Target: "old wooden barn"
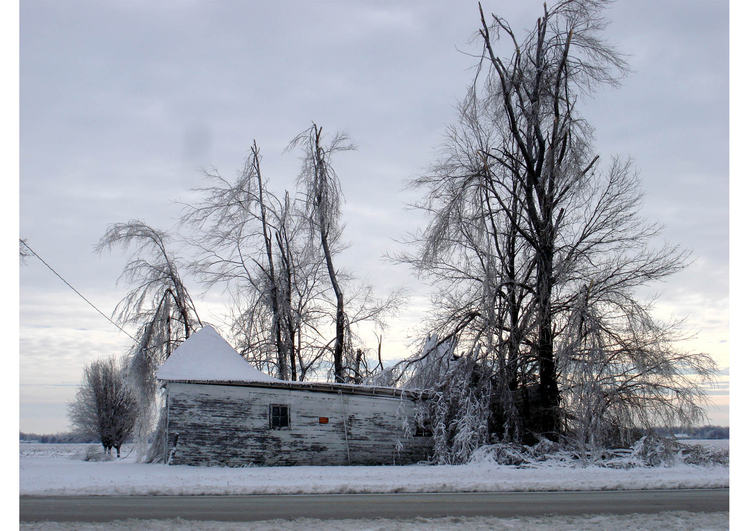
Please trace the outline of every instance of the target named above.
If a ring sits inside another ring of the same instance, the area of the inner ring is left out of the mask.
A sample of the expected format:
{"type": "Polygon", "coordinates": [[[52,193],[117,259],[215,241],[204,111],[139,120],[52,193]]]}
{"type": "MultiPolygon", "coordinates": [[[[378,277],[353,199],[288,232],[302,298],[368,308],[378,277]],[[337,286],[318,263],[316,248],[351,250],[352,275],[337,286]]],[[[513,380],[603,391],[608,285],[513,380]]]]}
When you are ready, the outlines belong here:
{"type": "Polygon", "coordinates": [[[379,465],[408,464],[426,459],[432,450],[432,439],[414,420],[417,404],[422,398],[419,393],[400,389],[314,382],[294,382],[277,380],[253,368],[210,326],[205,326],[177,348],[156,373],[166,392],[167,424],[165,461],[172,464],[240,466],[255,465],[379,465]]]}

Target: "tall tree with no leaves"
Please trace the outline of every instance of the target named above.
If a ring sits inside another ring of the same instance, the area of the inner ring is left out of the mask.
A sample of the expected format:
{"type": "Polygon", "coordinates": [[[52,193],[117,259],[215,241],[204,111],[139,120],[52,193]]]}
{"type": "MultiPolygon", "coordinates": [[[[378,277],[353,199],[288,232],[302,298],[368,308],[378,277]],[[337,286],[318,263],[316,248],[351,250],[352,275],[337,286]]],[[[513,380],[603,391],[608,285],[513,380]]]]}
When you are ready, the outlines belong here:
{"type": "Polygon", "coordinates": [[[589,127],[576,111],[576,103],[581,93],[588,93],[601,83],[616,84],[618,75],[627,70],[624,61],[599,35],[605,23],[599,12],[607,2],[595,0],[570,0],[557,3],[549,11],[546,6],[534,30],[520,43],[511,28],[503,19],[494,16],[489,26],[480,7],[482,26],[480,33],[490,70],[487,80],[487,104],[497,107],[508,138],[502,146],[488,150],[483,154],[510,172],[510,178],[520,186],[514,196],[520,200],[525,223],[515,227],[533,251],[535,266],[534,290],[538,336],[536,346],[539,369],[542,431],[551,434],[559,432],[559,413],[560,397],[554,357],[553,291],[555,287],[555,263],[564,223],[581,191],[592,179],[592,172],[598,157],[592,154],[589,127]],[[500,59],[495,52],[496,39],[504,34],[516,49],[509,59],[500,59]]]}
{"type": "Polygon", "coordinates": [[[340,233],[339,221],[341,216],[342,195],[340,182],[331,162],[334,153],[356,149],[347,134],[338,132],[327,145],[323,143],[322,130],[314,122],[311,127],[294,138],[286,150],[301,146],[303,151],[303,165],[298,180],[304,191],[305,197],[306,215],[313,232],[318,239],[323,255],[331,287],[334,293],[336,302],[335,321],[335,338],[333,348],[334,381],[344,382],[344,357],[347,346],[347,332],[348,327],[344,292],[336,269],[333,262],[334,244],[340,233]]]}
{"type": "Polygon", "coordinates": [[[361,381],[369,371],[364,349],[354,349],[352,342],[358,339],[351,329],[364,321],[373,322],[382,327],[382,317],[396,310],[403,297],[399,290],[384,300],[378,300],[369,286],[363,284],[348,291],[344,287],[349,277],[334,267],[333,260],[339,249],[340,186],[329,161],[331,153],[351,146],[344,146],[345,136],[339,135],[330,146],[322,146],[319,130],[310,138],[307,131],[293,141],[292,147],[306,140],[304,173],[311,180],[299,179],[305,197],[276,196],[269,190],[268,181],[262,176],[260,150],[255,142],[236,181],[229,181],[215,172],[205,172],[211,186],[199,190],[203,200],[187,206],[182,222],[192,233],[191,241],[199,252],[191,268],[206,287],[223,286],[233,297],[231,320],[238,350],[256,367],[281,379],[304,380],[323,367],[332,365],[334,377],[339,381],[361,381]],[[336,332],[332,340],[328,323],[332,316],[336,332]]]}
{"type": "Polygon", "coordinates": [[[206,177],[215,185],[200,190],[205,198],[200,203],[188,206],[181,222],[190,227],[194,235],[193,242],[200,253],[192,267],[207,288],[220,284],[229,288],[241,310],[234,325],[255,339],[248,342],[244,354],[254,356],[256,364],[284,380],[289,379],[289,368],[293,348],[283,326],[290,308],[282,298],[276,248],[282,203],[267,190],[262,174],[260,149],[254,142],[243,168],[235,182],[229,182],[216,173],[206,173],[206,177]],[[270,334],[262,333],[262,327],[268,327],[270,334]],[[270,322],[265,319],[268,314],[270,322]]]}
{"type": "Polygon", "coordinates": [[[261,157],[259,148],[255,142],[236,181],[228,181],[215,172],[205,174],[212,185],[199,190],[204,199],[187,207],[181,223],[191,230],[193,243],[198,252],[191,268],[207,289],[222,285],[233,297],[232,321],[238,350],[258,368],[283,380],[302,380],[320,364],[321,358],[309,344],[309,332],[314,333],[319,316],[314,309],[323,290],[319,261],[309,252],[306,230],[302,222],[302,216],[287,192],[281,200],[269,190],[261,172],[261,157]]]}
{"type": "Polygon", "coordinates": [[[507,390],[513,406],[537,405],[521,415],[526,430],[554,439],[567,435],[584,445],[612,441],[613,431],[662,422],[700,419],[703,396],[699,383],[710,377],[713,364],[707,355],[682,353],[674,346],[676,323],[662,323],[651,316],[649,303],[640,302],[635,294],[645,284],[665,278],[686,266],[687,254],[672,245],[652,246],[661,228],[639,217],[640,183],[630,161],[614,158],[609,168],[601,169],[598,155],[594,154],[592,129],[578,111],[577,102],[603,84],[615,85],[628,68],[619,54],[603,40],[605,0],[563,0],[543,12],[532,31],[519,40],[507,21],[494,15],[488,20],[480,8],[479,40],[484,50],[475,81],[459,111],[459,122],[448,131],[443,157],[428,174],[412,182],[427,193],[420,206],[431,215],[430,225],[413,239],[420,251],[404,258],[443,286],[442,306],[432,327],[445,336],[454,336],[466,349],[463,355],[472,356],[495,373],[494,381],[507,390]],[[507,43],[510,55],[502,59],[495,49],[507,43]],[[517,399],[533,392],[537,400],[517,399]]]}

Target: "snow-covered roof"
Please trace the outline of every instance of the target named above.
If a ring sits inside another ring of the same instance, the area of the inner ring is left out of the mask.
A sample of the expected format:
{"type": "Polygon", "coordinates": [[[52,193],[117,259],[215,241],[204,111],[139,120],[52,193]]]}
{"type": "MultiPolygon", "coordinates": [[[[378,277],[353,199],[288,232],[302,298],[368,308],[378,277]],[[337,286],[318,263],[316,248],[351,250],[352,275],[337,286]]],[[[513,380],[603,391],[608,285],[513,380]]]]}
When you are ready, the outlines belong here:
{"type": "Polygon", "coordinates": [[[159,380],[199,381],[273,382],[278,380],[252,367],[229,343],[225,341],[213,327],[207,325],[193,334],[176,349],[157,371],[156,375],[159,380]]]}

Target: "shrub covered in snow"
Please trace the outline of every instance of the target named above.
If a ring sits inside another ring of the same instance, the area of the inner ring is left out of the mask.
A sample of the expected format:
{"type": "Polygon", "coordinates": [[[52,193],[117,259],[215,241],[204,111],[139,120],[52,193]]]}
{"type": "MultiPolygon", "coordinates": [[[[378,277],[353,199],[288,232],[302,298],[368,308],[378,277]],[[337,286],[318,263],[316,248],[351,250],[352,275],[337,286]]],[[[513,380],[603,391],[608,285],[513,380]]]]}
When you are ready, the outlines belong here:
{"type": "Polygon", "coordinates": [[[684,448],[680,455],[681,461],[688,464],[704,466],[707,465],[716,465],[729,466],[729,451],[728,447],[717,447],[697,444],[699,445],[683,445],[684,448]]]}
{"type": "Polygon", "coordinates": [[[83,460],[89,462],[111,461],[115,459],[110,453],[105,453],[100,446],[96,445],[91,445],[87,447],[83,460]]]}
{"type": "Polygon", "coordinates": [[[609,468],[668,467],[684,463],[702,466],[729,466],[729,448],[684,444],[672,438],[650,434],[641,438],[629,448],[617,449],[604,449],[582,455],[577,448],[552,442],[544,439],[532,446],[510,443],[493,444],[481,446],[473,452],[469,461],[476,464],[488,462],[522,468],[530,468],[544,466],[584,466],[591,465],[609,468]]]}

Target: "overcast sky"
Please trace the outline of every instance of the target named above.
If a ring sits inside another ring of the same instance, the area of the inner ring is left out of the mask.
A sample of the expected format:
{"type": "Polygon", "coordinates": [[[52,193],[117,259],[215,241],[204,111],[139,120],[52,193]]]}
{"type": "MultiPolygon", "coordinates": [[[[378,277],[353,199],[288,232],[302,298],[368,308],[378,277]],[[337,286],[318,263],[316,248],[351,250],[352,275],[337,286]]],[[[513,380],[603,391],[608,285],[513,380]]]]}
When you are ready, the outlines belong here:
{"type": "MultiPolygon", "coordinates": [[[[480,23],[474,2],[337,2],[67,1],[22,1],[20,7],[20,236],[71,284],[108,315],[128,288],[116,283],[128,254],[94,255],[93,247],[111,223],[137,219],[167,231],[180,213],[178,202],[196,198],[190,190],[204,184],[199,169],[214,167],[225,177],[234,178],[255,139],[263,155],[263,170],[273,192],[292,189],[300,164],[297,154],[281,154],[289,141],[314,121],[326,131],[347,130],[360,149],[334,159],[346,199],[344,239],[351,243],[341,263],[382,291],[402,286],[413,289],[412,300],[388,331],[385,355],[392,360],[404,357],[425,309],[427,290],[402,267],[383,262],[382,254],[399,249],[395,240],[425,223],[422,216],[403,207],[419,196],[402,190],[406,180],[420,174],[435,158],[446,126],[455,120],[454,104],[464,95],[480,48],[471,40],[480,23]]],[[[646,192],[643,215],[665,224],[664,239],[692,250],[693,265],[667,282],[649,288],[646,293],[661,293],[656,308],[658,316],[686,318],[686,330],[696,335],[685,347],[710,353],[728,376],[729,130],[729,8],[727,0],[622,0],[606,12],[612,20],[606,35],[629,59],[633,72],[618,90],[603,90],[582,109],[596,130],[598,150],[604,160],[616,154],[634,157],[646,192]]],[[[20,430],[47,434],[68,429],[65,404],[74,396],[83,365],[100,356],[125,353],[131,341],[83,301],[34,257],[20,267],[20,430]]],[[[517,30],[532,26],[543,2],[484,2],[484,9],[508,19],[517,30]]],[[[712,392],[717,406],[709,411],[713,423],[728,424],[727,382],[712,392]]],[[[201,304],[201,317],[221,329],[224,317],[217,293],[201,304]]],[[[188,278],[188,286],[197,294],[200,288],[188,278]]]]}

